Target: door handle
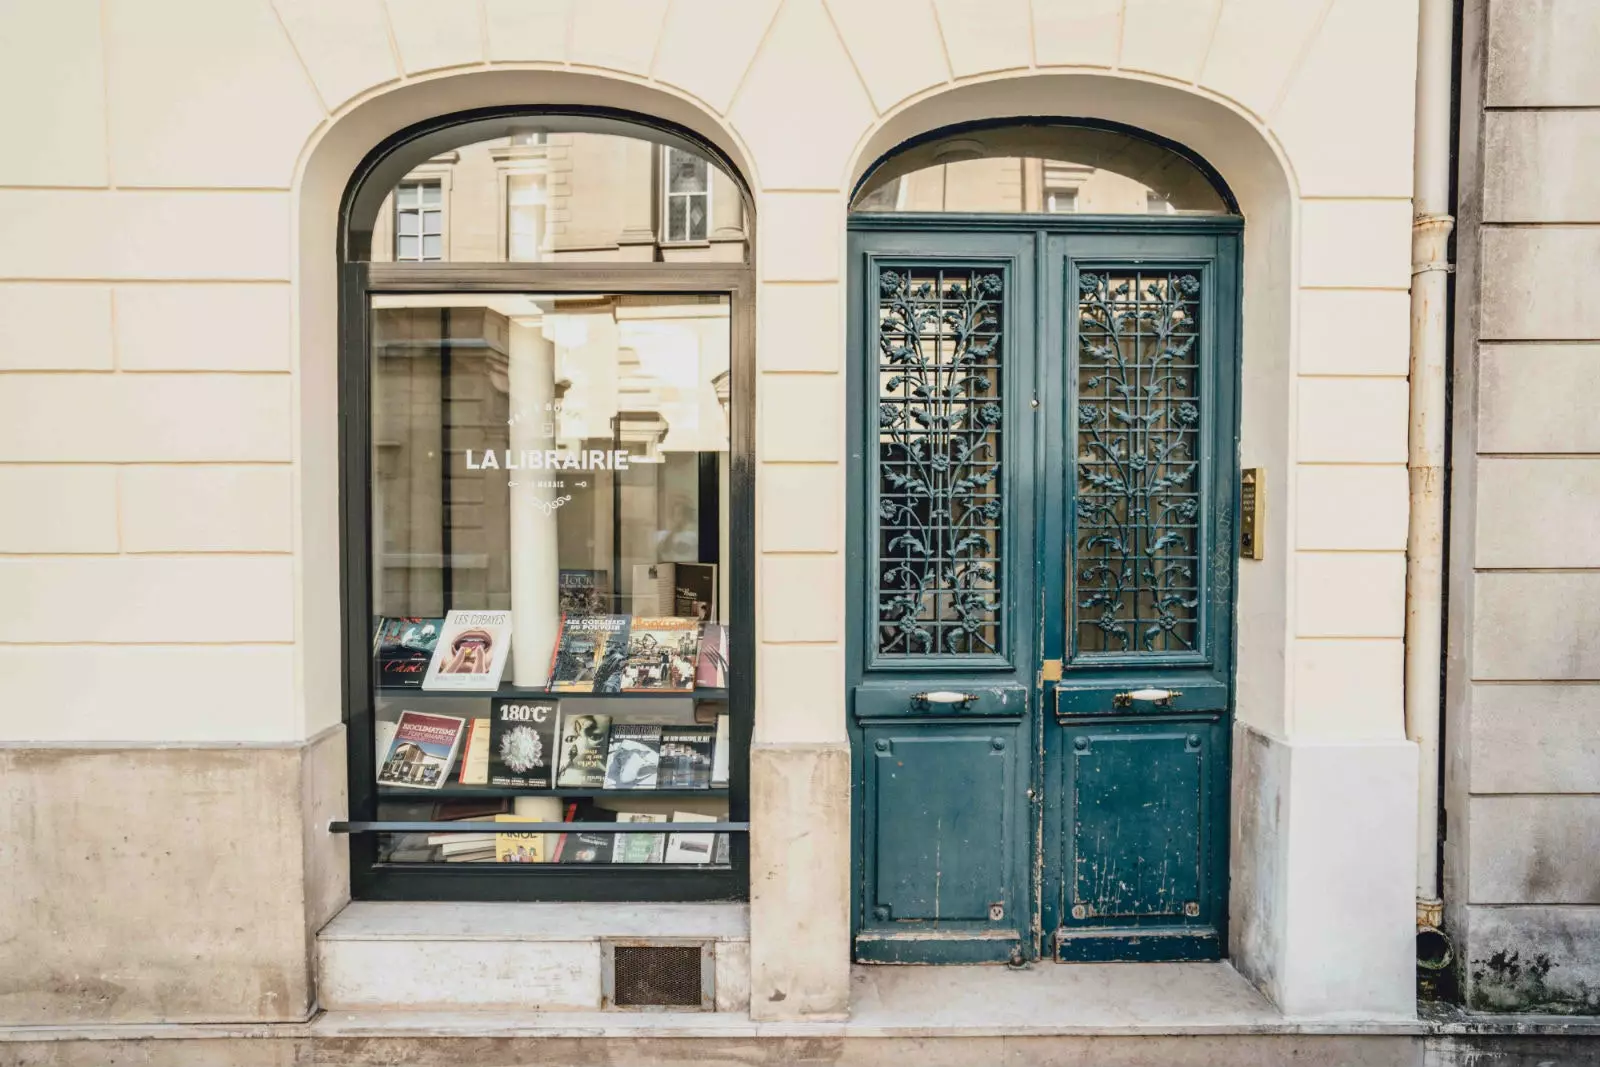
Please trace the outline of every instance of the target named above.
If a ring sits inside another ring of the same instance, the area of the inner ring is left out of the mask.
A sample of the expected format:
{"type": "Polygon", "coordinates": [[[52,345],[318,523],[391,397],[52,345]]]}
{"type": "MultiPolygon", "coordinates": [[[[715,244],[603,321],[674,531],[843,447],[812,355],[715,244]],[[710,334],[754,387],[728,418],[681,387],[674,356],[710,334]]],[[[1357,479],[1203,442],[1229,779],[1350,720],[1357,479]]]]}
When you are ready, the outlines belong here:
{"type": "Polygon", "coordinates": [[[1113,697],[1112,704],[1116,707],[1130,707],[1135,701],[1155,703],[1161,705],[1170,705],[1172,699],[1182,695],[1181,691],[1153,688],[1144,688],[1116,693],[1113,697]]]}
{"type": "Polygon", "coordinates": [[[932,704],[965,706],[977,700],[977,695],[954,691],[929,691],[915,694],[912,698],[913,704],[924,707],[932,704]]]}

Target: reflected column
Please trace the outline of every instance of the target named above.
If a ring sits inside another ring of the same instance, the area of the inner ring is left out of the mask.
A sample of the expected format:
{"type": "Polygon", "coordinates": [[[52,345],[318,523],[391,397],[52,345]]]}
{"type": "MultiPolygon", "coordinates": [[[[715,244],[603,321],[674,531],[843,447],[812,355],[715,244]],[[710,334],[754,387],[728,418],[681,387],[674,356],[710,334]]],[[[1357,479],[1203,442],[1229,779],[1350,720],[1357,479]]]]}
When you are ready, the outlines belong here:
{"type": "Polygon", "coordinates": [[[511,605],[513,612],[513,676],[516,686],[544,687],[560,623],[558,587],[559,576],[558,531],[555,509],[557,475],[525,465],[523,457],[534,452],[542,454],[555,448],[555,345],[544,337],[540,317],[511,317],[509,328],[509,445],[512,464],[521,468],[509,471],[511,605]]]}

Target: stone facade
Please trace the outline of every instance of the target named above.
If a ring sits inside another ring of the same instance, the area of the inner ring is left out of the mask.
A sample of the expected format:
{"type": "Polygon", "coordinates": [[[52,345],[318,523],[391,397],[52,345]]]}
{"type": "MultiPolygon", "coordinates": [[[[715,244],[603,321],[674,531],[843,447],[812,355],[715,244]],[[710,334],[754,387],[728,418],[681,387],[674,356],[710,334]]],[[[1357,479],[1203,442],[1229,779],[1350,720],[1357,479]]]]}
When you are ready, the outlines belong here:
{"type": "MultiPolygon", "coordinates": [[[[439,115],[501,104],[584,104],[650,114],[694,130],[725,153],[753,190],[757,287],[757,640],[749,1011],[759,1019],[833,1019],[851,1011],[849,754],[844,725],[845,225],[848,192],[875,159],[911,137],[961,121],[1036,115],[1086,116],[1137,126],[1188,146],[1223,174],[1245,214],[1242,463],[1266,468],[1265,559],[1240,565],[1232,962],[1285,1010],[1304,1017],[1411,1018],[1415,758],[1402,718],[1410,209],[1417,10],[1414,0],[544,0],[152,0],[139,4],[55,0],[0,9],[0,91],[17,105],[1,111],[0,352],[0,739],[23,776],[0,793],[0,852],[27,915],[51,894],[106,882],[99,804],[74,803],[111,750],[146,753],[119,765],[141,816],[111,867],[140,905],[65,910],[53,937],[0,937],[0,974],[34,976],[0,998],[0,1019],[52,1022],[294,1019],[314,1007],[310,937],[339,895],[337,843],[318,816],[341,795],[343,765],[302,756],[311,784],[277,765],[324,742],[340,721],[336,231],[340,198],[361,158],[394,132],[439,115]],[[178,899],[191,918],[185,951],[206,963],[238,940],[230,912],[271,902],[273,974],[207,973],[180,999],[107,991],[114,970],[167,965],[176,946],[126,937],[175,924],[178,899]],[[203,848],[242,840],[265,817],[275,828],[258,853],[206,869],[210,895],[191,892],[203,848]],[[182,767],[258,765],[255,770],[205,771],[211,787],[271,777],[250,803],[209,803],[182,767]],[[207,824],[177,842],[164,818],[198,804],[207,824]],[[84,956],[82,944],[115,943],[134,956],[84,956]],[[154,866],[147,856],[170,847],[182,863],[154,866]]],[[[1498,343],[1594,337],[1576,263],[1595,258],[1589,229],[1496,225],[1483,229],[1483,263],[1508,275],[1482,303],[1485,433],[1493,453],[1584,452],[1581,348],[1498,343]],[[1541,367],[1536,400],[1514,361],[1541,367]]],[[[1559,683],[1593,677],[1586,598],[1561,594],[1561,644],[1531,641],[1524,619],[1546,568],[1588,568],[1581,537],[1506,537],[1484,511],[1482,544],[1502,546],[1452,599],[1505,622],[1457,642],[1457,663],[1503,657],[1502,679],[1548,679],[1508,706],[1574,738],[1586,706],[1559,683]]],[[[1472,771],[1472,815],[1456,774],[1451,834],[1527,867],[1473,885],[1458,921],[1501,921],[1489,884],[1538,902],[1544,938],[1595,928],[1572,834],[1539,851],[1503,840],[1518,820],[1472,771]]],[[[1591,103],[1594,75],[1572,48],[1590,14],[1583,0],[1500,6],[1507,63],[1486,73],[1496,103],[1591,103]],[[1562,12],[1574,29],[1547,37],[1521,10],[1562,12]]],[[[1584,113],[1492,114],[1485,141],[1520,159],[1581,152],[1584,113]]],[[[1562,794],[1596,773],[1568,748],[1528,744],[1499,752],[1498,791],[1562,794]]],[[[1584,486],[1584,461],[1494,457],[1562,478],[1544,497],[1511,467],[1483,486],[1587,522],[1559,486],[1584,486]]],[[[1538,220],[1593,221],[1577,184],[1535,204],[1538,220]]],[[[1532,801],[1531,817],[1595,822],[1592,802],[1552,795],[1532,801]]],[[[1491,685],[1456,686],[1456,715],[1496,721],[1491,685]]],[[[1531,210],[1521,180],[1482,196],[1507,222],[1531,210]]]]}
{"type": "Polygon", "coordinates": [[[1600,78],[1583,50],[1600,35],[1600,10],[1578,0],[1468,2],[1463,58],[1459,261],[1457,296],[1446,800],[1446,904],[1470,1007],[1499,1011],[1600,1012],[1600,880],[1594,858],[1600,847],[1600,647],[1596,643],[1600,556],[1593,545],[1600,475],[1593,411],[1600,388],[1600,318],[1578,279],[1600,258],[1600,193],[1585,164],[1600,134],[1600,78]]]}

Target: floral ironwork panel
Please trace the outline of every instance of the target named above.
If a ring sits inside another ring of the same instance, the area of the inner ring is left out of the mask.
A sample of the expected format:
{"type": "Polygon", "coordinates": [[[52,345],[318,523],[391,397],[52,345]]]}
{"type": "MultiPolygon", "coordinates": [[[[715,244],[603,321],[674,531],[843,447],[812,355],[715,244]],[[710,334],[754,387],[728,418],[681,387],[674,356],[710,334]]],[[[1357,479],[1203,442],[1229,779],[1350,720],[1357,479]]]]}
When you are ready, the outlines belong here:
{"type": "Polygon", "coordinates": [[[997,267],[928,267],[882,269],[878,277],[877,334],[878,412],[877,482],[876,649],[883,656],[998,654],[1002,649],[1002,520],[1001,443],[1004,274],[997,267]]]}
{"type": "Polygon", "coordinates": [[[1119,270],[1080,274],[1077,301],[1079,350],[1076,372],[1076,530],[1073,562],[1077,652],[1082,653],[1178,653],[1196,650],[1201,638],[1202,523],[1200,319],[1201,284],[1196,272],[1119,270]]]}

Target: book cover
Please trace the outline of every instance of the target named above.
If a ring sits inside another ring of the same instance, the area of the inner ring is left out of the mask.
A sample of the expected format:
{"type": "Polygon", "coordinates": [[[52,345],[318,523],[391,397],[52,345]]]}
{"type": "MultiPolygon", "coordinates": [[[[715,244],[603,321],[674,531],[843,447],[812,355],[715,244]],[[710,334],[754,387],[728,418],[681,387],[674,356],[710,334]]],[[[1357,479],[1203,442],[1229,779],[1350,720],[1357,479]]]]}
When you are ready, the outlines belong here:
{"type": "Polygon", "coordinates": [[[629,723],[618,723],[611,726],[608,753],[603,788],[610,790],[643,790],[656,788],[661,751],[663,728],[658,725],[629,723]]]}
{"type": "Polygon", "coordinates": [[[562,859],[563,863],[611,863],[614,845],[613,834],[609,832],[581,832],[566,835],[566,844],[562,859]]]}
{"type": "Polygon", "coordinates": [[[727,629],[724,625],[712,623],[705,626],[702,632],[697,663],[695,684],[697,688],[722,689],[727,687],[729,654],[727,629]]]}
{"type": "MultiPolygon", "coordinates": [[[[499,833],[494,835],[494,849],[497,862],[535,863],[544,862],[545,835],[541,833],[499,833]]],[[[512,814],[495,815],[495,822],[500,823],[533,822],[541,821],[536,817],[512,814]]]]}
{"type": "Polygon", "coordinates": [[[660,742],[660,761],[657,776],[657,787],[663,789],[703,789],[711,786],[714,732],[710,726],[668,726],[662,728],[660,742]]]}
{"type": "MultiPolygon", "coordinates": [[[[561,798],[544,796],[517,796],[512,802],[512,813],[536,822],[557,823],[564,821],[564,805],[561,798]]],[[[561,834],[557,833],[544,833],[543,853],[547,862],[554,860],[561,834]]]]}
{"type": "MultiPolygon", "coordinates": [[[[612,857],[613,863],[660,863],[664,860],[666,834],[619,834],[615,835],[612,857]]],[[[667,823],[667,815],[661,814],[618,812],[615,820],[620,823],[667,823]]]]}
{"type": "MultiPolygon", "coordinates": [[[[669,835],[665,851],[665,863],[704,864],[712,862],[715,833],[674,833],[669,835]]],[[[718,822],[718,817],[693,812],[673,811],[671,823],[718,822]]]]}
{"type": "Polygon", "coordinates": [[[377,783],[411,788],[438,789],[443,785],[456,754],[466,722],[464,718],[403,710],[399,718],[394,740],[377,776],[377,783]]]}
{"type": "Polygon", "coordinates": [[[637,616],[670,616],[673,612],[674,595],[673,564],[669,563],[637,564],[633,566],[630,604],[632,613],[637,616]]]}
{"type": "Polygon", "coordinates": [[[608,572],[604,570],[574,569],[561,569],[558,573],[558,605],[561,613],[576,615],[600,615],[607,611],[609,596],[608,572]]]}
{"type": "Polygon", "coordinates": [[[491,720],[487,718],[474,718],[469,723],[458,774],[458,783],[470,785],[482,785],[488,783],[491,720]]]}
{"type": "MultiPolygon", "coordinates": [[[[572,835],[565,833],[557,834],[557,839],[554,847],[550,854],[550,862],[564,862],[568,840],[572,835]]],[[[567,802],[561,818],[554,821],[571,822],[576,821],[579,804],[575,799],[567,802]]]]}
{"type": "Polygon", "coordinates": [[[628,659],[623,674],[621,688],[626,691],[692,692],[695,682],[695,671],[699,645],[699,624],[696,620],[670,617],[637,617],[632,620],[629,633],[628,659]]]}
{"type": "Polygon", "coordinates": [[[611,716],[602,714],[571,714],[563,717],[560,725],[557,786],[565,788],[600,788],[604,786],[611,716]]]}
{"type": "Polygon", "coordinates": [[[381,769],[389,754],[398,726],[397,722],[385,720],[380,720],[375,723],[375,749],[374,754],[375,766],[381,769]]]}
{"type": "Polygon", "coordinates": [[[523,788],[551,788],[555,782],[555,766],[558,747],[558,701],[547,699],[497,698],[491,701],[490,728],[487,749],[487,779],[489,785],[523,788]]]}
{"type": "Polygon", "coordinates": [[[493,691],[499,687],[509,654],[513,614],[509,611],[450,611],[446,618],[421,688],[428,690],[493,691]]]}
{"type": "Polygon", "coordinates": [[[556,692],[620,692],[623,669],[626,665],[630,617],[621,615],[563,615],[559,636],[553,657],[548,688],[556,692]]]}
{"type": "Polygon", "coordinates": [[[420,687],[433,657],[444,619],[435,617],[384,617],[379,620],[375,645],[377,684],[382,687],[420,687]]]}
{"type": "Polygon", "coordinates": [[[729,767],[730,725],[728,713],[720,713],[717,718],[711,770],[711,784],[719,786],[727,785],[729,778],[729,767]]]}
{"type": "Polygon", "coordinates": [[[717,566],[712,563],[674,563],[672,567],[674,592],[672,614],[706,623],[717,620],[718,585],[717,566]]]}

